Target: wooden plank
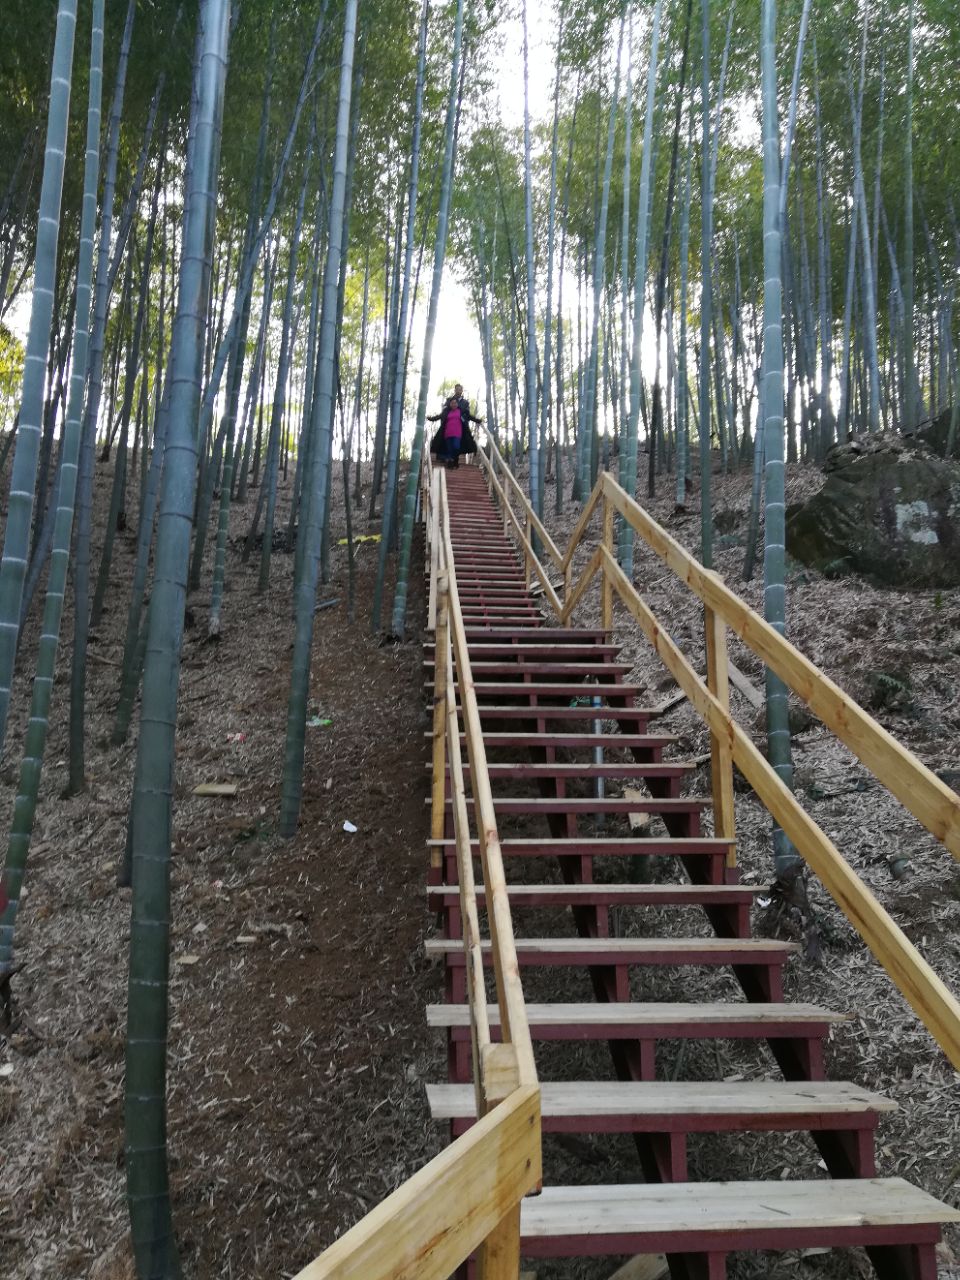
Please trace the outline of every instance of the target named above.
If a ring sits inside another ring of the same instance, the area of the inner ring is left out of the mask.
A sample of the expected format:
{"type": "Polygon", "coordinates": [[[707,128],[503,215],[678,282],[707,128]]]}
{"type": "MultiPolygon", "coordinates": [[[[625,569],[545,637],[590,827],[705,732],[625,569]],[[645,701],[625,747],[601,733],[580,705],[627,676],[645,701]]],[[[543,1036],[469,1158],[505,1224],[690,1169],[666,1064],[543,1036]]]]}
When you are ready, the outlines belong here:
{"type": "Polygon", "coordinates": [[[626,813],[633,817],[632,828],[644,825],[639,818],[639,813],[666,814],[687,813],[701,811],[710,805],[710,800],[704,797],[658,798],[644,795],[634,788],[626,787],[622,797],[556,797],[532,796],[528,797],[498,796],[496,806],[501,815],[514,814],[545,814],[552,813],[591,814],[595,812],[612,813],[626,813]]]}
{"type": "MultiPolygon", "coordinates": [[[[767,892],[766,886],[711,884],[698,885],[685,883],[669,884],[613,883],[605,882],[581,883],[529,883],[508,885],[511,904],[521,907],[528,904],[577,905],[585,903],[664,905],[688,905],[723,904],[731,901],[749,903],[755,895],[767,892]]],[[[427,885],[424,891],[431,898],[459,898],[459,885],[427,885]]],[[[477,903],[482,903],[484,895],[483,885],[476,886],[477,903]]]]}
{"type": "Polygon", "coordinates": [[[600,478],[607,498],[657,555],[772,669],[916,818],[960,861],[960,798],[800,652],[744,602],[714,574],[704,568],[625,493],[608,474],[600,478]]]}
{"type": "MultiPolygon", "coordinates": [[[[712,837],[594,837],[556,838],[545,836],[529,838],[523,837],[505,839],[500,843],[501,852],[522,854],[529,851],[546,853],[555,856],[567,854],[596,856],[624,854],[656,854],[686,856],[699,854],[717,856],[727,851],[730,842],[712,837]]],[[[452,842],[444,840],[439,842],[429,841],[428,846],[448,847],[452,842]]],[[[475,853],[479,851],[479,842],[474,838],[470,844],[475,853]]]]}
{"type": "MultiPolygon", "coordinates": [[[[650,825],[651,815],[649,809],[645,812],[639,809],[627,812],[628,823],[631,831],[640,831],[650,825]]],[[[650,797],[636,788],[625,786],[623,790],[624,799],[632,801],[649,801],[650,797]]]]}
{"type": "MultiPolygon", "coordinates": [[[[527,1015],[530,1026],[568,1024],[573,1026],[608,1025],[618,1024],[641,1029],[646,1026],[668,1027],[698,1024],[708,1029],[712,1024],[752,1023],[760,1026],[779,1023],[808,1024],[840,1023],[851,1020],[852,1015],[830,1011],[812,1004],[779,1002],[767,1003],[712,1003],[622,1002],[601,1004],[583,1003],[527,1004],[527,1015]]],[[[435,1029],[463,1028],[469,1025],[470,1013],[468,1006],[448,1003],[427,1006],[427,1025],[435,1029]]],[[[488,1013],[491,1028],[499,1025],[497,1007],[491,1004],[488,1013]]]]}
{"type": "Polygon", "coordinates": [[[480,1070],[482,1077],[479,1090],[469,1085],[465,1087],[474,1095],[475,1107],[473,1114],[486,1114],[515,1091],[518,1086],[518,1069],[516,1052],[513,1045],[500,1042],[488,1044],[481,1055],[480,1070]],[[478,1098],[478,1093],[482,1093],[482,1098],[478,1098]]]}
{"type": "MultiPolygon", "coordinates": [[[[639,955],[666,950],[676,950],[678,955],[689,951],[706,953],[734,953],[745,958],[755,954],[791,954],[802,950],[798,943],[762,938],[681,937],[671,935],[663,938],[643,937],[553,937],[519,938],[515,940],[516,948],[532,954],[555,951],[562,951],[590,956],[596,954],[618,953],[624,956],[639,955]]],[[[461,950],[461,939],[429,938],[424,944],[427,953],[433,955],[461,950]]],[[[491,942],[484,940],[483,949],[488,950],[491,942]]]]}
{"type": "Polygon", "coordinates": [[[192,789],[192,794],[199,797],[235,797],[238,792],[238,783],[200,783],[192,789]]]}
{"type": "Polygon", "coordinates": [[[517,1280],[520,1263],[520,1203],[518,1202],[488,1236],[480,1247],[477,1262],[477,1280],[517,1280]]]}
{"type": "Polygon", "coordinates": [[[839,850],[801,806],[753,742],[716,699],[646,605],[615,561],[604,552],[615,588],[648,639],[711,731],[730,736],[734,761],[769,812],[775,818],[950,1059],[960,1070],[960,1004],[840,854],[839,850]]]}
{"type": "Polygon", "coordinates": [[[546,570],[539,558],[534,554],[531,539],[508,504],[504,509],[513,525],[525,559],[525,586],[530,584],[530,569],[534,571],[542,586],[544,597],[558,618],[562,615],[563,607],[550,581],[546,570]]]}
{"type": "Polygon", "coordinates": [[[765,711],[765,694],[755,686],[740,670],[733,662],[728,660],[729,681],[747,700],[757,711],[765,711]]]}
{"type": "Polygon", "coordinates": [[[697,1233],[731,1235],[731,1248],[738,1234],[749,1231],[768,1232],[804,1228],[828,1230],[843,1228],[920,1225],[960,1221],[960,1213],[899,1178],[707,1183],[693,1182],[658,1185],[600,1185],[545,1188],[542,1194],[525,1202],[522,1209],[523,1239],[532,1240],[568,1235],[647,1234],[660,1238],[682,1232],[688,1240],[697,1233]]]}
{"type": "MultiPolygon", "coordinates": [[[[729,1083],[709,1081],[685,1082],[620,1082],[600,1081],[546,1082],[541,1084],[541,1112],[543,1119],[582,1116],[636,1115],[653,1118],[731,1116],[755,1117],[821,1114],[840,1117],[866,1113],[888,1113],[898,1110],[895,1101],[846,1081],[805,1082],[753,1081],[729,1083]]],[[[433,1120],[474,1119],[477,1113],[474,1091],[471,1085],[427,1084],[427,1098],[433,1120]]]]}
{"type": "Polygon", "coordinates": [[[597,547],[581,574],[575,586],[571,589],[565,592],[564,604],[561,614],[561,619],[567,626],[572,613],[591,584],[594,577],[600,569],[602,562],[601,548],[597,547]]]}
{"type": "Polygon", "coordinates": [[[658,747],[665,748],[677,741],[677,736],[668,734],[645,734],[623,733],[599,734],[553,731],[547,730],[543,732],[497,732],[484,734],[487,745],[510,748],[543,747],[559,747],[573,749],[600,746],[619,749],[635,747],[648,749],[658,747]]]}
{"type": "MultiPolygon", "coordinates": [[[[680,777],[696,768],[696,762],[689,760],[672,761],[666,762],[639,764],[635,763],[623,764],[615,762],[558,764],[550,762],[507,762],[487,765],[490,779],[507,780],[541,777],[572,779],[596,777],[600,776],[615,778],[680,777]]],[[[638,799],[650,799],[650,795],[624,788],[624,797],[638,799]]],[[[612,735],[605,735],[608,740],[607,745],[616,745],[616,738],[612,735]]],[[[464,772],[469,775],[469,766],[464,766],[464,772]]]]}
{"type": "Polygon", "coordinates": [[[538,1089],[532,1086],[518,1091],[417,1173],[297,1275],[296,1280],[445,1280],[494,1231],[515,1204],[538,1185],[541,1176],[538,1089]]]}
{"type": "Polygon", "coordinates": [[[562,566],[565,572],[570,567],[574,554],[582,541],[585,531],[602,496],[602,487],[597,483],[591,493],[570,535],[562,560],[562,566]]]}
{"type": "Polygon", "coordinates": [[[665,1255],[661,1254],[644,1254],[636,1256],[625,1263],[611,1276],[609,1280],[663,1280],[670,1274],[665,1255]]]}
{"type": "MultiPolygon", "coordinates": [[[[603,572],[601,587],[601,625],[607,630],[612,629],[613,619],[613,590],[607,575],[603,572]]],[[[611,556],[614,552],[614,508],[604,497],[603,505],[602,543],[611,556]]]]}

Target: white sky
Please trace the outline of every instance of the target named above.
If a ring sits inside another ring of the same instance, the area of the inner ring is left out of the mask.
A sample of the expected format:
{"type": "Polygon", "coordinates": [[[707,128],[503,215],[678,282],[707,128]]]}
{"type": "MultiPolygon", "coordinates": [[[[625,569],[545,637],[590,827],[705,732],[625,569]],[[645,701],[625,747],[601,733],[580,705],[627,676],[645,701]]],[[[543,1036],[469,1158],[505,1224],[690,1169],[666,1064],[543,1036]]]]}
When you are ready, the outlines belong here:
{"type": "MultiPolygon", "coordinates": [[[[431,368],[431,396],[439,398],[441,384],[452,379],[461,381],[470,400],[483,406],[485,381],[479,333],[468,296],[458,281],[448,259],[441,288],[439,315],[431,368]]],[[[556,36],[556,19],[553,3],[528,0],[530,110],[532,125],[552,117],[553,103],[554,47],[556,36]]],[[[489,103],[501,120],[512,127],[522,127],[524,107],[522,42],[522,23],[518,7],[517,15],[504,21],[499,32],[501,48],[499,58],[501,73],[496,102],[489,103]]]]}

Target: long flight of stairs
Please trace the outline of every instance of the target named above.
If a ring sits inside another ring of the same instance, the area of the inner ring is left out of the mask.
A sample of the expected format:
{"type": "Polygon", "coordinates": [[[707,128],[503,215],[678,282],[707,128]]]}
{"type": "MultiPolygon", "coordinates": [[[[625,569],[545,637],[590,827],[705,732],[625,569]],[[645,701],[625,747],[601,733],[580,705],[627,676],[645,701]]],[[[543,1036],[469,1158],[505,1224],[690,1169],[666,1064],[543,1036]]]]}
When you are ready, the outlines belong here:
{"type": "MultiPolygon", "coordinates": [[[[665,1253],[672,1280],[723,1280],[729,1253],[864,1245],[880,1280],[935,1280],[940,1223],[960,1220],[959,1214],[901,1179],[876,1177],[874,1141],[878,1119],[895,1104],[852,1083],[825,1080],[824,1042],[843,1014],[783,999],[782,971],[795,946],[751,935],[752,891],[729,863],[730,843],[703,834],[710,800],[683,794],[683,782],[696,766],[664,757],[673,739],[654,730],[609,636],[599,629],[561,629],[544,623],[477,467],[447,475],[454,559],[511,898],[531,1030],[539,1058],[544,1135],[631,1135],[641,1177],[621,1185],[554,1185],[545,1146],[545,1190],[522,1204],[521,1232],[524,1257],[563,1258],[665,1253]],[[829,1178],[811,1161],[811,1178],[800,1181],[698,1181],[690,1136],[765,1132],[809,1132],[829,1178]],[[766,1080],[669,1079],[662,1069],[665,1042],[731,1041],[766,1049],[766,1080]],[[555,1067],[566,1043],[595,1064],[603,1041],[609,1046],[609,1078],[552,1079],[540,1057],[555,1067]],[[730,998],[696,1001],[705,967],[731,974],[730,998]],[[682,1001],[638,999],[656,992],[664,967],[683,973],[682,1001]],[[710,928],[653,931],[664,912],[686,921],[692,908],[710,928]]],[[[429,894],[443,927],[426,949],[444,963],[446,1001],[428,1008],[428,1023],[446,1035],[450,1080],[427,1088],[431,1113],[457,1136],[476,1120],[456,860],[448,787],[446,828],[429,894]]],[[[497,1007],[490,1005],[491,1029],[499,1027],[497,1007]]]]}

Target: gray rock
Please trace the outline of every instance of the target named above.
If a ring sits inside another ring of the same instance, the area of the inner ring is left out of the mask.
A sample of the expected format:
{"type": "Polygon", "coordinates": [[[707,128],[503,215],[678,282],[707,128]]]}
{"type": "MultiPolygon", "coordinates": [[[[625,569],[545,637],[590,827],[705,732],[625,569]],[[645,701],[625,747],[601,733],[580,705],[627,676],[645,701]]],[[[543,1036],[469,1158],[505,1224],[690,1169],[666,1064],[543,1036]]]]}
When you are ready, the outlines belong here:
{"type": "MultiPolygon", "coordinates": [[[[952,407],[943,411],[934,418],[926,418],[914,427],[904,428],[903,435],[908,439],[918,441],[928,446],[941,457],[947,456],[954,411],[952,407]]],[[[953,446],[949,455],[956,458],[960,452],[960,430],[954,433],[953,446]]]]}
{"type": "Polygon", "coordinates": [[[794,559],[827,573],[853,573],[868,576],[884,585],[914,589],[960,586],[960,463],[942,459],[918,440],[873,435],[857,437],[846,445],[834,447],[826,456],[824,487],[812,498],[787,510],[786,550],[794,559]]]}

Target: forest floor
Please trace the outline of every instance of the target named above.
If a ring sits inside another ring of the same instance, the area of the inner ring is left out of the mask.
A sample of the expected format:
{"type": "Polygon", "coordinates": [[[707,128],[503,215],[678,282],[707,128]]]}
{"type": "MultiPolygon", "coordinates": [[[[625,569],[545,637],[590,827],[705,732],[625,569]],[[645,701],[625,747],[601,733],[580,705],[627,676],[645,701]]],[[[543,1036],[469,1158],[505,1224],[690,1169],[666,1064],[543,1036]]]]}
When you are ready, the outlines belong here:
{"type": "MultiPolygon", "coordinates": [[[[230,548],[222,639],[205,641],[209,563],[186,636],[178,736],[173,919],[170,1134],[176,1221],[187,1279],[290,1276],[438,1149],[443,1137],[429,1122],[421,1083],[444,1077],[443,1047],[425,1032],[423,1006],[438,995],[439,973],[423,959],[422,940],[433,926],[424,904],[426,713],[422,685],[420,552],[415,549],[408,643],[381,647],[368,629],[377,543],[357,547],[357,622],[348,622],[343,496],[336,497],[331,581],[319,593],[340,602],[316,616],[311,713],[301,828],[292,842],[276,834],[291,641],[291,555],[275,552],[270,592],[256,596],[257,567],[230,548]],[[201,798],[191,793],[200,782],[236,782],[235,798],[201,798]]],[[[106,745],[115,705],[133,547],[133,532],[119,536],[108,612],[90,650],[88,792],[65,799],[68,658],[61,658],[43,791],[17,938],[19,1026],[0,1045],[0,1253],[4,1280],[130,1280],[124,1195],[122,1089],[129,892],[114,886],[132,780],[135,731],[122,749],[106,745]]],[[[960,775],[960,592],[895,592],[794,568],[788,590],[788,636],[954,787],[960,775]]],[[[813,886],[823,956],[787,966],[787,995],[855,1013],[830,1039],[829,1073],[885,1092],[901,1106],[880,1124],[879,1173],[901,1174],[952,1203],[960,1203],[960,1080],[834,906],[813,886]]],[[[960,991],[960,872],[950,857],[818,723],[798,719],[794,741],[797,789],[804,803],[950,986],[960,991]]],[[[817,1177],[817,1154],[806,1136],[730,1138],[695,1142],[691,1158],[702,1176],[817,1177]]],[[[696,603],[651,556],[638,551],[636,580],[669,631],[702,670],[702,621],[696,603]]],[[[756,607],[761,583],[740,581],[750,477],[716,476],[717,570],[756,607]]],[[[738,1259],[737,1280],[844,1280],[869,1275],[858,1252],[738,1259]]],[[[553,1160],[573,1179],[635,1179],[636,1156],[627,1140],[551,1142],[553,1160]]],[[[750,1078],[770,1072],[763,1053],[690,1046],[662,1068],[683,1078],[750,1078]]],[[[770,824],[753,795],[737,790],[738,848],[746,880],[770,879],[770,824]]],[[[0,793],[0,820],[9,821],[36,630],[28,628],[0,793]]],[[[617,638],[653,704],[667,701],[676,686],[635,629],[619,618],[617,638]]],[[[700,511],[673,512],[672,481],[664,478],[651,512],[685,545],[697,549],[700,511]]],[[[681,703],[664,718],[681,758],[703,757],[709,741],[689,706],[681,703]]],[[[960,1279],[960,1239],[952,1232],[940,1250],[940,1280],[960,1279]]],[[[819,472],[793,467],[787,475],[792,500],[819,487],[819,472]]],[[[732,980],[716,973],[697,989],[697,999],[732,998],[732,980]]],[[[664,972],[655,999],[691,999],[681,976],[664,972]]],[[[548,524],[564,537],[578,515],[574,503],[558,518],[547,486],[548,524]]],[[[541,1267],[541,1275],[608,1276],[610,1261],[595,1268],[541,1267]]],[[[734,709],[762,741],[762,717],[735,692],[734,709]]],[[[732,659],[758,687],[760,665],[736,643],[732,659]]],[[[232,509],[231,534],[242,537],[253,502],[232,509]]],[[[594,623],[597,602],[587,595],[579,621],[594,623]]],[[[709,781],[701,769],[689,785],[701,793],[709,781]]],[[[106,494],[110,467],[102,466],[97,493],[106,494]]]]}
{"type": "MultiPolygon", "coordinates": [[[[229,553],[222,637],[208,644],[205,630],[213,546],[185,640],[177,747],[171,986],[169,1129],[175,1218],[187,1278],[291,1276],[437,1150],[443,1137],[428,1119],[421,1079],[441,1077],[443,1047],[425,1032],[424,1005],[436,997],[437,976],[423,958],[426,716],[422,686],[422,549],[414,548],[408,643],[380,646],[368,627],[378,543],[357,546],[356,623],[347,618],[347,561],[342,493],[334,497],[332,573],[318,597],[340,602],[316,614],[308,740],[301,825],[295,840],[278,837],[277,820],[291,649],[291,555],[274,551],[270,593],[257,596],[258,555],[243,567],[236,543],[229,553]],[[203,798],[191,794],[200,782],[234,782],[233,798],[203,798]]],[[[68,599],[42,793],[17,935],[14,989],[19,1020],[12,1035],[0,1038],[0,1270],[5,1280],[127,1280],[132,1274],[126,1238],[122,1095],[130,892],[116,887],[135,758],[136,722],[125,747],[109,747],[137,524],[132,517],[116,545],[108,608],[89,651],[87,792],[65,799],[71,613],[68,599]]],[[[0,790],[0,822],[10,822],[37,630],[35,617],[26,632],[0,790]]],[[[242,539],[254,509],[255,489],[248,504],[231,509],[231,535],[242,539]]],[[[111,465],[98,465],[97,494],[106,500],[111,465]]],[[[367,532],[366,515],[354,516],[354,533],[367,532]]]]}

